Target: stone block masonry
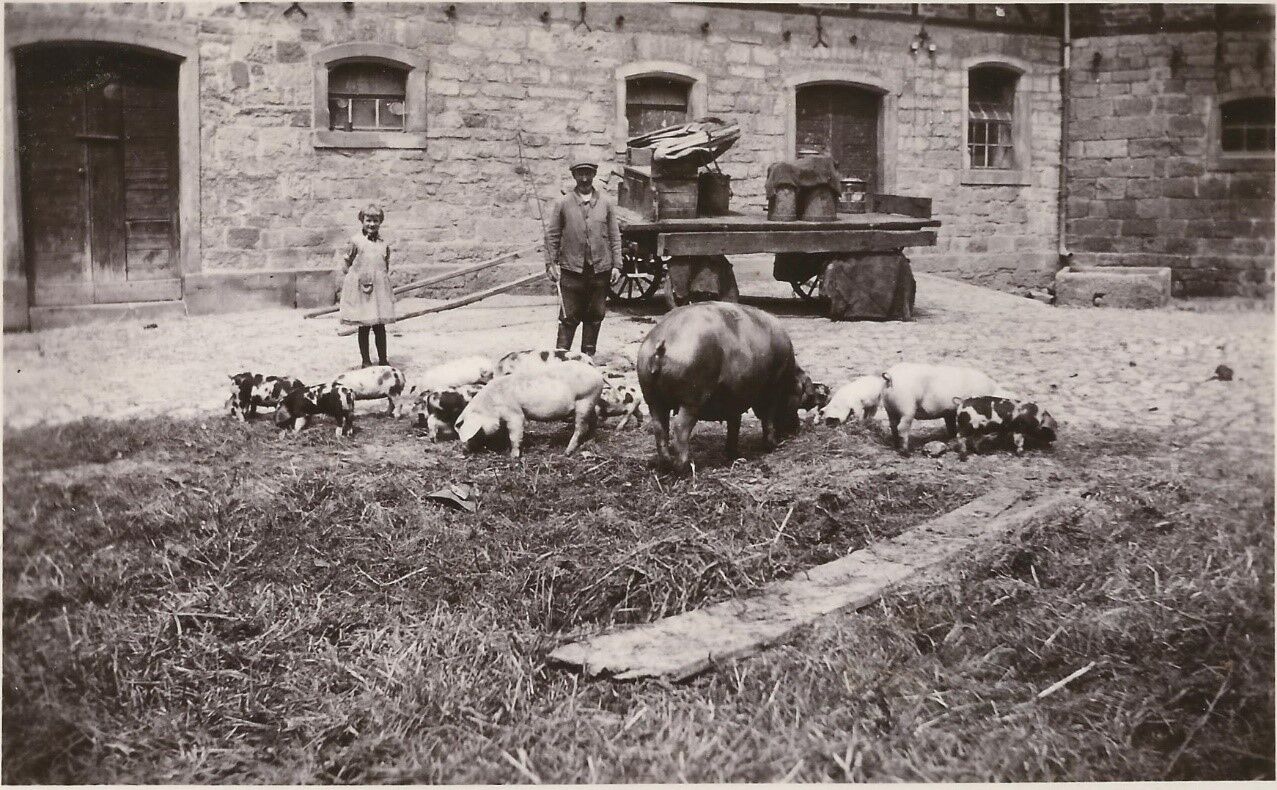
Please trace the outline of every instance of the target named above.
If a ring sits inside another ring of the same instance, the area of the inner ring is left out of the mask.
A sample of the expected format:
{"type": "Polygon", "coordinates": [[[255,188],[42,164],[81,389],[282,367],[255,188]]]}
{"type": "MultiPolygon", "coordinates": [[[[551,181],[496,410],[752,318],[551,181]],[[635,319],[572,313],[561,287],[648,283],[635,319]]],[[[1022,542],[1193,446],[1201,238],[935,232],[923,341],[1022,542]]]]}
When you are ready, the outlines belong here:
{"type": "Polygon", "coordinates": [[[1251,30],[1212,30],[1210,6],[1166,6],[1183,19],[1201,21],[1205,29],[1083,38],[1075,41],[1071,82],[1067,246],[1081,266],[1149,266],[1170,268],[1176,295],[1259,295],[1272,293],[1274,164],[1271,151],[1248,157],[1222,151],[1219,106],[1232,99],[1274,96],[1271,17],[1251,30]]]}
{"type": "MultiPolygon", "coordinates": [[[[601,161],[600,181],[614,197],[622,154],[617,151],[617,68],[639,62],[673,63],[705,74],[707,106],[742,127],[742,140],[720,163],[732,178],[735,210],[764,212],[764,170],[769,162],[793,155],[793,95],[798,84],[844,80],[883,92],[885,137],[879,141],[883,192],[932,198],[934,215],[943,223],[938,247],[910,251],[915,267],[1008,289],[1047,285],[1055,273],[1056,186],[1059,142],[1058,38],[1046,35],[928,26],[936,53],[910,51],[918,23],[906,20],[823,18],[827,47],[812,47],[815,19],[811,14],[659,4],[588,4],[582,26],[577,5],[457,3],[451,18],[444,3],[305,3],[306,15],[282,13],[288,5],[247,3],[170,4],[7,5],[5,18],[134,17],[155,29],[194,32],[199,42],[201,265],[196,275],[330,269],[339,240],[358,230],[356,212],[373,201],[387,210],[384,234],[394,243],[396,279],[414,279],[533,243],[543,234],[532,193],[544,209],[572,185],[565,165],[581,154],[601,161]],[[425,61],[424,102],[424,148],[320,148],[312,140],[316,55],[330,47],[358,43],[386,45],[411,52],[425,61]],[[1026,184],[1004,185],[962,183],[964,104],[962,69],[970,60],[1012,61],[1027,70],[1021,84],[1032,120],[1032,170],[1026,184]],[[518,167],[521,136],[526,172],[518,167]]],[[[1095,149],[1095,155],[1116,153],[1117,145],[1095,149]]]]}

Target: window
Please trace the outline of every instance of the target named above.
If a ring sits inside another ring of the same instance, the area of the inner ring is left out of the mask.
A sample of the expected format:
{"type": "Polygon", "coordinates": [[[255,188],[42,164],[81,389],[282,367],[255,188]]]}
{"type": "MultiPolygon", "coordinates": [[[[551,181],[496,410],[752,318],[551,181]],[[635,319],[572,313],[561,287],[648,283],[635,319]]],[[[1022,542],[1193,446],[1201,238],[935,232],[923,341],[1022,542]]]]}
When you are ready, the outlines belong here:
{"type": "Polygon", "coordinates": [[[631,137],[651,132],[664,127],[686,123],[688,118],[690,83],[658,76],[631,78],[626,85],[626,116],[628,123],[628,132],[631,137]]]}
{"type": "Polygon", "coordinates": [[[969,166],[973,169],[1012,169],[1016,167],[1015,124],[1015,97],[1018,74],[1004,69],[986,66],[971,69],[969,73],[968,100],[968,146],[969,166]]]}
{"type": "Polygon", "coordinates": [[[328,83],[329,129],[348,131],[404,131],[405,125],[406,71],[382,64],[356,62],[339,64],[330,70],[328,83]]]}
{"type": "Polygon", "coordinates": [[[1274,153],[1274,100],[1270,98],[1248,98],[1227,102],[1220,107],[1220,147],[1224,153],[1268,154],[1274,153]]]}
{"type": "Polygon", "coordinates": [[[426,121],[427,117],[426,94],[428,63],[418,51],[376,42],[356,42],[328,47],[313,54],[310,59],[313,76],[312,144],[317,148],[359,149],[364,148],[423,149],[427,147],[426,121]]]}

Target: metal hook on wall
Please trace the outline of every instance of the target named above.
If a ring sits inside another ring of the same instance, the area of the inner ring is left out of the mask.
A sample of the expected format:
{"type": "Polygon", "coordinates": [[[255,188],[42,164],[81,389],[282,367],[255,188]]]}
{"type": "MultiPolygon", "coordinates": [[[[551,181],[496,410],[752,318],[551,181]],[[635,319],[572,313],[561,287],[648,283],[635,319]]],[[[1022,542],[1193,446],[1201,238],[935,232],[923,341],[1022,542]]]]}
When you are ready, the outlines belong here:
{"type": "Polygon", "coordinates": [[[587,4],[584,1],[579,4],[579,19],[573,26],[574,30],[582,26],[589,32],[592,32],[592,29],[588,23],[586,17],[587,4]]]}
{"type": "Polygon", "coordinates": [[[829,46],[824,37],[824,33],[822,15],[818,12],[815,16],[816,26],[816,41],[812,46],[813,48],[820,47],[828,48],[829,46]]]}
{"type": "Polygon", "coordinates": [[[303,18],[308,18],[308,14],[302,7],[299,2],[294,2],[283,12],[283,16],[288,17],[294,13],[300,13],[303,18]]]}

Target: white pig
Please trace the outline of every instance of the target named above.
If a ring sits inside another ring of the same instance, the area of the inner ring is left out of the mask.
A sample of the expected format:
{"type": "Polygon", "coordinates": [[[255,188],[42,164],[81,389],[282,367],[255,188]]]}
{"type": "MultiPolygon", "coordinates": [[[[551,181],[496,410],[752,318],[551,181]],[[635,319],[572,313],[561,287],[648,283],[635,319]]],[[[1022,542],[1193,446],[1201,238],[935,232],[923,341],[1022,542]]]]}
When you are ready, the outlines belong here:
{"type": "Polygon", "coordinates": [[[399,417],[409,412],[414,403],[423,399],[431,392],[448,390],[470,384],[483,384],[491,380],[495,374],[493,363],[489,358],[477,355],[454,359],[435,366],[425,371],[406,392],[399,411],[399,417]]]}
{"type": "Polygon", "coordinates": [[[508,432],[511,457],[520,457],[525,420],[550,421],[573,419],[576,427],[565,452],[572,453],[593,433],[597,422],[596,412],[604,385],[603,374],[586,362],[568,361],[552,366],[535,366],[528,370],[493,379],[473,399],[457,419],[455,426],[460,439],[467,443],[480,436],[493,437],[508,432]]]}
{"type": "Polygon", "coordinates": [[[402,395],[405,384],[405,376],[399,369],[389,366],[374,366],[346,372],[340,375],[334,382],[350,389],[356,400],[368,400],[386,398],[388,402],[387,415],[395,415],[402,412],[397,410],[395,400],[402,395]]]}
{"type": "Polygon", "coordinates": [[[873,417],[877,411],[886,382],[880,374],[859,377],[842,385],[832,393],[827,404],[818,412],[817,419],[829,426],[836,425],[854,420],[867,420],[873,417]]]}
{"type": "Polygon", "coordinates": [[[944,419],[950,436],[957,435],[955,400],[994,394],[1002,390],[989,376],[971,367],[912,363],[898,363],[881,375],[884,381],[882,403],[886,410],[896,446],[903,454],[908,454],[913,419],[944,419]]]}

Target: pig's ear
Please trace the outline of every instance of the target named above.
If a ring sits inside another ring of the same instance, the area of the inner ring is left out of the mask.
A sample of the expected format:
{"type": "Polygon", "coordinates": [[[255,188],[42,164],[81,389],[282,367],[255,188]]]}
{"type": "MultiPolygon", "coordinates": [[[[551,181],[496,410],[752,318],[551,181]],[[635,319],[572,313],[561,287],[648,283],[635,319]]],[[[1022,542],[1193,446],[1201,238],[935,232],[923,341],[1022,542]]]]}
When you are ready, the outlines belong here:
{"type": "Polygon", "coordinates": [[[481,429],[480,421],[461,417],[455,425],[460,440],[464,442],[469,442],[479,434],[481,429]]]}
{"type": "Polygon", "coordinates": [[[952,400],[955,407],[960,407],[962,403],[963,399],[959,397],[954,397],[952,400]]]}

